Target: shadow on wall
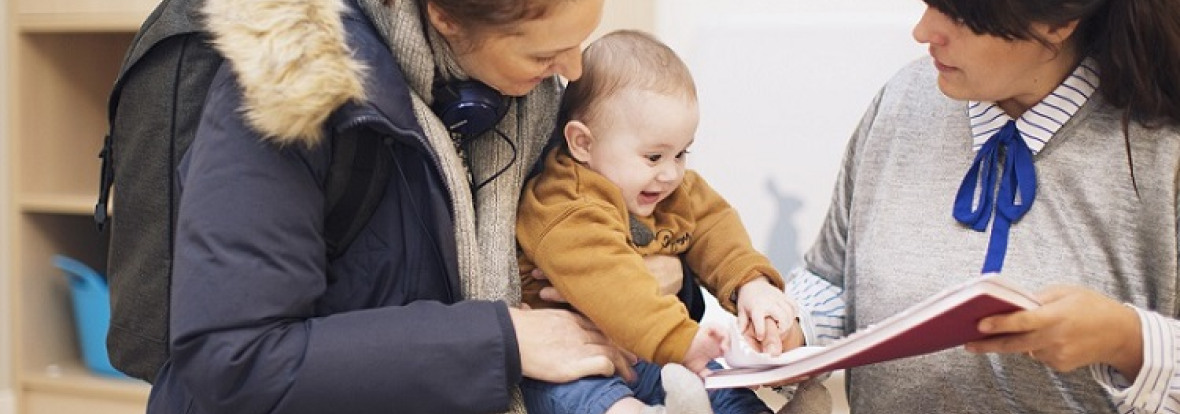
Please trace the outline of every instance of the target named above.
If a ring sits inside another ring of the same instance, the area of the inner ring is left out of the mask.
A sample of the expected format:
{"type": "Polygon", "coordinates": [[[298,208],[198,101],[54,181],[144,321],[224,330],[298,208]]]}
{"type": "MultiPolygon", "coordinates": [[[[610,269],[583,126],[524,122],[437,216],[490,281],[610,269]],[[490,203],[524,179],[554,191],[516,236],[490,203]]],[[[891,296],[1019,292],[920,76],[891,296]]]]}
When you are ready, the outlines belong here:
{"type": "Polygon", "coordinates": [[[797,214],[803,205],[803,201],[801,197],[795,194],[784,191],[779,187],[773,176],[768,176],[765,182],[766,191],[772,198],[776,206],[765,253],[769,258],[776,269],[785,275],[801,264],[801,251],[798,244],[797,214]]]}

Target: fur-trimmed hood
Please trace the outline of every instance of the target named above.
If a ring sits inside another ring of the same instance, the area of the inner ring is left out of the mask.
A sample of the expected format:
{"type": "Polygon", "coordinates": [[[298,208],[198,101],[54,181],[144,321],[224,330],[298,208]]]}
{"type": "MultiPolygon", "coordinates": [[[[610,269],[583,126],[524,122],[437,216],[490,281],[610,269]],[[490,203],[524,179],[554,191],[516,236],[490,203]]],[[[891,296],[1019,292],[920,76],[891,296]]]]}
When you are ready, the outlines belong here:
{"type": "Polygon", "coordinates": [[[332,112],[348,101],[359,101],[365,99],[364,80],[365,67],[353,58],[349,49],[341,16],[347,8],[342,0],[207,0],[204,10],[208,29],[212,34],[215,47],[230,63],[243,90],[243,115],[252,126],[270,139],[283,144],[299,142],[313,146],[322,139],[322,126],[332,112]]]}

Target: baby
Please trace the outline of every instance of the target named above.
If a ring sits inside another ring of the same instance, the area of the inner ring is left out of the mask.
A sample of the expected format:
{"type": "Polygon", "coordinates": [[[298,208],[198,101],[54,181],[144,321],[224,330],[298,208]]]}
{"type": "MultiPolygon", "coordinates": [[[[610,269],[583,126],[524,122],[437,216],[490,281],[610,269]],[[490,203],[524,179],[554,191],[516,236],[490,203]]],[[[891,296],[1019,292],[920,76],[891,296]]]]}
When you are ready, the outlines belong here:
{"type": "Polygon", "coordinates": [[[574,309],[590,318],[615,343],[639,357],[637,384],[627,384],[619,378],[589,378],[562,385],[527,380],[522,386],[529,411],[543,413],[698,413],[760,413],[772,411],[749,389],[714,390],[706,401],[699,378],[684,379],[689,371],[702,375],[721,366],[711,360],[721,355],[728,339],[724,329],[700,326],[672,292],[660,292],[659,284],[644,264],[645,255],[679,255],[724,308],[737,314],[739,327],[758,347],[774,354],[803,344],[796,324],[795,303],[782,291],[783,280],[766,257],[754,249],[736,211],[696,173],[685,168],[688,149],[694,141],[699,118],[695,84],[686,66],[671,49],[649,35],[634,31],[618,31],[602,37],[584,50],[584,75],[567,87],[562,104],[564,142],[545,155],[542,172],[527,184],[519,206],[517,228],[525,302],[534,307],[556,306],[539,298],[539,291],[547,283],[532,277],[530,271],[538,268],[574,309]]]}

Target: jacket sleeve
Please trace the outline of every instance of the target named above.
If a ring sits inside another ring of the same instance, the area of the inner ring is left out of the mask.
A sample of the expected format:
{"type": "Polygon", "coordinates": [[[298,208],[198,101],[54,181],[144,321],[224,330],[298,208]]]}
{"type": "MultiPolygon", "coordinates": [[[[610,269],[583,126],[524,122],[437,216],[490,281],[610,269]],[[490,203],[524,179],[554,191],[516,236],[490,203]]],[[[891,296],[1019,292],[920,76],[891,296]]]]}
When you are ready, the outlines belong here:
{"type": "Polygon", "coordinates": [[[315,303],[325,293],[327,265],[321,231],[325,205],[319,175],[327,164],[326,151],[267,143],[245,126],[239,114],[240,96],[224,69],[215,84],[197,137],[182,166],[182,191],[176,237],[171,319],[171,377],[163,382],[184,388],[199,412],[285,413],[494,412],[507,410],[510,390],[520,379],[519,351],[506,304],[470,301],[452,305],[423,301],[400,306],[341,312],[325,316],[316,315],[315,303]]]}
{"type": "Polygon", "coordinates": [[[693,244],[686,255],[689,265],[696,270],[704,285],[717,298],[720,305],[731,312],[736,312],[736,305],[732,299],[739,288],[754,279],[765,275],[769,282],[780,289],[784,288],[783,279],[767,257],[755,249],[736,211],[696,173],[690,172],[686,177],[681,189],[688,198],[687,203],[696,222],[693,244]]]}

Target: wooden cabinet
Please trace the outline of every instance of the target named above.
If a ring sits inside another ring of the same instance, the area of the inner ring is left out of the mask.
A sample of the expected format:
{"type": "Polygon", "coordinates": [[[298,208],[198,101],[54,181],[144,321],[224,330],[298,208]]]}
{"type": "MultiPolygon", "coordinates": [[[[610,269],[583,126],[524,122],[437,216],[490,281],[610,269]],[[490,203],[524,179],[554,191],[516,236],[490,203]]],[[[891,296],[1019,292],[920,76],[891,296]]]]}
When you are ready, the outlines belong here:
{"type": "Polygon", "coordinates": [[[51,256],[60,252],[101,271],[106,268],[107,233],[98,233],[92,217],[98,185],[99,153],[106,128],[106,99],[132,36],[158,0],[9,0],[5,35],[9,62],[3,89],[8,100],[7,150],[0,165],[9,169],[8,225],[4,232],[11,250],[9,262],[3,264],[9,285],[3,290],[9,297],[10,332],[4,333],[12,339],[11,372],[18,413],[143,413],[149,388],[144,382],[93,375],[83,365],[73,322],[67,278],[51,264],[51,256]]]}

